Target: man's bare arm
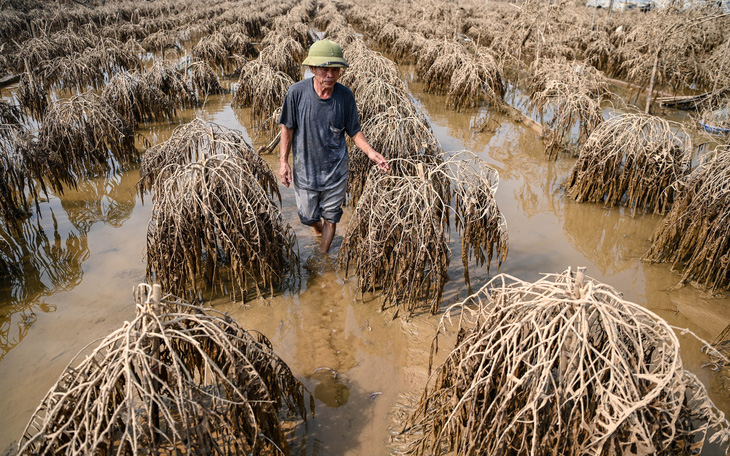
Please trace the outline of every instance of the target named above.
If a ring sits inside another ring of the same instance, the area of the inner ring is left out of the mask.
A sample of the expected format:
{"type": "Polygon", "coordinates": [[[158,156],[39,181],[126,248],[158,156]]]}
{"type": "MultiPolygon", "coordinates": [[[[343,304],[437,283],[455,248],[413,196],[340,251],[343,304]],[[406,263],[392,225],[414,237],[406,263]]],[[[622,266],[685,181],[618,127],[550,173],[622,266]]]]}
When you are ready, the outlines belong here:
{"type": "MultiPolygon", "coordinates": [[[[356,146],[366,154],[370,160],[374,162],[383,173],[385,173],[389,170],[389,166],[385,158],[379,153],[372,148],[367,141],[367,140],[361,130],[357,133],[352,138],[356,146]]],[[[282,137],[283,140],[283,134],[282,137]]]]}
{"type": "Polygon", "coordinates": [[[292,181],[292,171],[288,161],[289,153],[291,146],[293,135],[293,131],[282,124],[281,126],[280,147],[280,165],[279,176],[282,183],[287,187],[289,187],[292,181]]]}

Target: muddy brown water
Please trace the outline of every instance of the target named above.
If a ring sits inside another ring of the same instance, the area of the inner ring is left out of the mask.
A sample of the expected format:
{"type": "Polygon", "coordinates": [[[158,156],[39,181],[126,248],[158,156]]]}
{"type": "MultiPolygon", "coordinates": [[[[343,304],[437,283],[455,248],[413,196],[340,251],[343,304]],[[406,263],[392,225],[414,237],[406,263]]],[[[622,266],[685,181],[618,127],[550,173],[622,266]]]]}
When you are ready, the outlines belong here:
{"type": "MultiPolygon", "coordinates": [[[[395,431],[405,396],[420,393],[426,381],[429,351],[439,317],[426,314],[392,320],[392,312],[381,312],[379,296],[355,292],[354,280],[333,265],[352,210],[347,207],[329,255],[321,255],[311,231],[298,223],[292,189],[281,187],[283,213],[297,234],[302,270],[301,288],[244,303],[217,300],[210,305],[235,317],[244,327],[261,331],[316,399],[317,415],[309,422],[302,445],[294,453],[312,455],[360,455],[389,454],[391,433],[395,431]]],[[[0,289],[0,454],[11,453],[31,415],[69,361],[84,345],[93,344],[135,316],[131,288],[144,280],[146,229],[151,210],[151,198],[142,203],[134,190],[139,170],[133,169],[104,180],[96,180],[42,204],[42,233],[33,237],[35,247],[29,247],[29,259],[42,264],[17,287],[0,289]]],[[[627,299],[643,305],[678,327],[687,328],[710,341],[729,323],[730,299],[714,299],[691,287],[668,291],[680,278],[665,265],[650,265],[640,260],[661,217],[650,215],[629,216],[629,211],[573,202],[560,188],[575,159],[564,156],[548,162],[535,132],[484,110],[461,113],[446,110],[444,97],[424,94],[413,80],[412,69],[404,68],[404,75],[446,152],[469,149],[500,172],[497,202],[508,223],[509,255],[499,271],[494,264],[491,275],[502,272],[533,282],[544,273],[559,273],[569,267],[586,266],[588,275],[615,288],[627,299]],[[491,116],[499,126],[493,131],[475,132],[474,125],[485,116],[491,116]]],[[[700,352],[701,344],[690,336],[680,335],[684,363],[703,380],[716,404],[727,413],[730,409],[730,396],[721,387],[717,374],[701,366],[708,359],[700,352]]],[[[247,110],[230,108],[230,96],[211,98],[204,109],[186,112],[182,121],[190,121],[194,116],[246,132],[247,110]]],[[[450,303],[467,296],[457,235],[451,239],[452,259],[444,299],[450,303]]],[[[168,138],[172,127],[152,124],[140,131],[155,144],[168,138]]],[[[476,289],[490,278],[485,269],[470,265],[472,283],[476,289]]],[[[721,454],[717,447],[707,447],[703,454],[721,454]]],[[[278,171],[277,157],[272,155],[268,162],[278,171]]],[[[451,348],[442,341],[441,356],[451,348]]]]}

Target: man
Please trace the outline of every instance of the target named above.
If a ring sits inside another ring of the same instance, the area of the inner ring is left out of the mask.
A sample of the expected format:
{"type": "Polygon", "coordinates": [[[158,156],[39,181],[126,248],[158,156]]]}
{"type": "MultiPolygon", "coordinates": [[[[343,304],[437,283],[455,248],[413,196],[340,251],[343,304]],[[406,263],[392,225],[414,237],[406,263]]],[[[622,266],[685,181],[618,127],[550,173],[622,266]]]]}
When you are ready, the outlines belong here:
{"type": "Polygon", "coordinates": [[[311,226],[316,233],[321,236],[320,249],[322,253],[328,252],[338,223],[342,215],[342,205],[346,196],[349,162],[344,133],[348,134],[354,142],[383,172],[387,172],[389,167],[384,157],[370,146],[361,130],[355,99],[350,89],[337,82],[341,69],[348,67],[340,46],[331,40],[319,40],[312,45],[303,64],[309,67],[314,76],[294,84],[289,88],[284,101],[279,122],[281,126],[279,179],[287,188],[293,181],[299,217],[303,224],[311,226]],[[293,172],[288,162],[289,148],[293,150],[293,172]]]}

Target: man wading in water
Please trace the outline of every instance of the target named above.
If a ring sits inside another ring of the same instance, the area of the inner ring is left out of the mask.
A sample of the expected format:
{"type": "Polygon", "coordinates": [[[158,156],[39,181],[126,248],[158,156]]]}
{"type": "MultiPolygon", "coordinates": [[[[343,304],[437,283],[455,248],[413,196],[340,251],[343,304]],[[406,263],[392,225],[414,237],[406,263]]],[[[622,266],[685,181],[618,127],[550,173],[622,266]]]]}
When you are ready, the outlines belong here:
{"type": "Polygon", "coordinates": [[[320,248],[322,253],[328,252],[338,223],[343,213],[342,207],[346,194],[349,169],[349,161],[344,133],[348,134],[354,142],[383,172],[387,172],[389,167],[384,157],[370,146],[361,130],[355,99],[350,89],[337,82],[342,68],[348,67],[340,46],[331,40],[319,40],[312,45],[303,64],[308,66],[315,76],[296,83],[290,87],[285,97],[279,122],[281,126],[279,179],[287,188],[293,180],[299,218],[302,223],[312,227],[321,238],[320,248]],[[293,152],[293,173],[288,161],[290,147],[293,152]]]}

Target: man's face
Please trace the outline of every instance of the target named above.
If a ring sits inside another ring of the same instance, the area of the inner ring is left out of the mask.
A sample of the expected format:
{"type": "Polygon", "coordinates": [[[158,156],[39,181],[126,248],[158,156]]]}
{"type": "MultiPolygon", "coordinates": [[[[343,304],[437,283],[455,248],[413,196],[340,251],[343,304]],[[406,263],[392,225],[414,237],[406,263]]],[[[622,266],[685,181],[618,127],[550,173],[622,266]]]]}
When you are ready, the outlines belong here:
{"type": "Polygon", "coordinates": [[[337,67],[312,67],[311,69],[317,82],[324,88],[329,89],[333,88],[339,77],[341,72],[341,68],[337,67]]]}

